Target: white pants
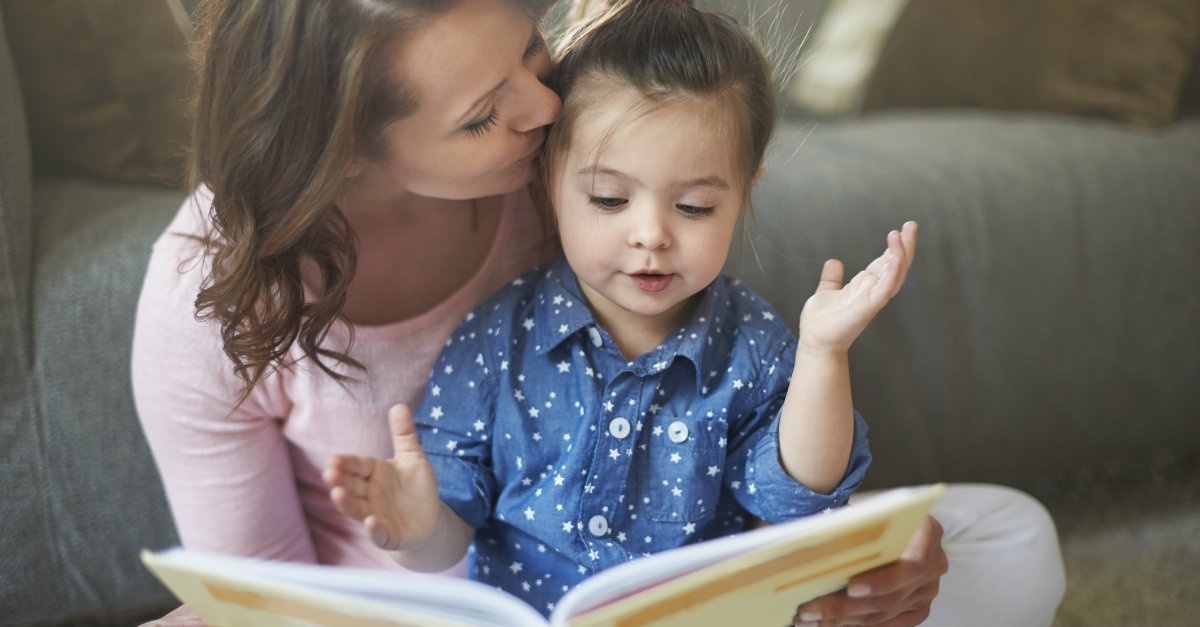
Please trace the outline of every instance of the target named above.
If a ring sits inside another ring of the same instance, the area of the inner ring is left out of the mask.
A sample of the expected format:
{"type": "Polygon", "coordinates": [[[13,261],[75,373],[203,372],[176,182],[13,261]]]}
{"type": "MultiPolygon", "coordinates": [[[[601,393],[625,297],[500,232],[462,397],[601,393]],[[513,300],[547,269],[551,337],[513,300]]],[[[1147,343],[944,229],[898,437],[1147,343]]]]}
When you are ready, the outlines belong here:
{"type": "Polygon", "coordinates": [[[1029,627],[1050,625],[1065,591],[1065,576],[1056,530],[1052,519],[1041,503],[1021,491],[1001,486],[974,484],[950,484],[931,512],[944,528],[943,546],[949,561],[948,572],[941,578],[939,593],[932,605],[931,614],[922,625],[963,627],[980,626],[1010,626],[1029,627]]]}

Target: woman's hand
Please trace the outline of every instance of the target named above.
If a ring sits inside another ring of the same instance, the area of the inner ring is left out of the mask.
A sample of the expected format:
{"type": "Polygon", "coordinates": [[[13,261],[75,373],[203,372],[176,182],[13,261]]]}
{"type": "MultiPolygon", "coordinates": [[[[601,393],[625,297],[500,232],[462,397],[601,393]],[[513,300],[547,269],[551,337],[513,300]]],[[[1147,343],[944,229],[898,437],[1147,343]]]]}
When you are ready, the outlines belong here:
{"type": "Polygon", "coordinates": [[[899,292],[915,254],[917,239],[917,223],[909,221],[898,231],[888,233],[886,251],[843,286],[844,266],[839,260],[831,259],[825,263],[816,292],[806,301],[801,314],[799,341],[802,348],[815,351],[844,353],[883,307],[899,292]]]}
{"type": "Polygon", "coordinates": [[[362,522],[373,542],[381,548],[394,551],[401,551],[422,547],[434,537],[441,514],[441,505],[436,478],[417,436],[411,410],[402,404],[390,408],[388,417],[392,436],[394,456],[391,460],[353,456],[336,456],[330,459],[323,472],[323,479],[331,488],[331,499],[341,512],[362,522]]]}
{"type": "Polygon", "coordinates": [[[799,606],[794,618],[795,625],[829,627],[845,625],[855,625],[887,627],[909,627],[917,625],[928,617],[932,602],[938,593],[940,577],[947,571],[948,562],[941,545],[943,529],[931,515],[917,530],[898,561],[852,577],[847,588],[813,600],[799,606]]]}

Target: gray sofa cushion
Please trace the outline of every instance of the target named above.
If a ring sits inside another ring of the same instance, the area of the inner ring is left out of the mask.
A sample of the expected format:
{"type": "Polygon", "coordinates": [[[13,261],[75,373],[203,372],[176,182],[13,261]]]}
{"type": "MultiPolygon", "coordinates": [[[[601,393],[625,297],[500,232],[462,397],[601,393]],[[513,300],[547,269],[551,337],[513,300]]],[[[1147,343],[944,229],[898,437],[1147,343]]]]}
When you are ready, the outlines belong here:
{"type": "Polygon", "coordinates": [[[783,124],[755,194],[755,251],[744,249],[730,265],[795,323],[827,257],[840,257],[852,274],[882,251],[885,233],[911,217],[922,224],[917,256],[906,287],[852,348],[851,362],[856,404],[869,421],[876,462],[867,481],[873,485],[939,480],[1019,480],[1047,470],[1137,456],[1161,449],[1192,451],[1200,438],[1200,327],[1200,258],[1200,187],[1195,183],[1200,156],[1200,119],[1187,119],[1160,133],[1139,132],[1115,123],[1053,115],[951,111],[940,115],[892,113],[841,125],[783,124]]]}
{"type": "Polygon", "coordinates": [[[135,308],[151,246],[182,202],[182,190],[151,186],[70,180],[39,180],[33,192],[36,217],[32,307],[33,369],[37,382],[33,410],[21,415],[16,425],[6,417],[0,471],[6,477],[0,550],[8,573],[23,571],[21,579],[6,580],[0,595],[0,614],[8,624],[114,624],[129,621],[140,612],[160,611],[175,601],[137,561],[140,548],[161,548],[177,543],[161,484],[133,408],[130,388],[129,357],[135,308]],[[29,475],[29,481],[13,481],[14,473],[29,475]]]}

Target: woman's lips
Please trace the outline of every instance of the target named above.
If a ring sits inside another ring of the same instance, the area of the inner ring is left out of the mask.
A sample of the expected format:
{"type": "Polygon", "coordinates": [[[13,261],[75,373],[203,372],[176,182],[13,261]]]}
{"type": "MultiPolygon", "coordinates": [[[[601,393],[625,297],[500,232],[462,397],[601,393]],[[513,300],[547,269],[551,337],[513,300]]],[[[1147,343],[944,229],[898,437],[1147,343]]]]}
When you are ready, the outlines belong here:
{"type": "Polygon", "coordinates": [[[636,286],[643,291],[654,293],[659,292],[667,288],[673,277],[669,274],[638,273],[630,275],[636,286]]]}

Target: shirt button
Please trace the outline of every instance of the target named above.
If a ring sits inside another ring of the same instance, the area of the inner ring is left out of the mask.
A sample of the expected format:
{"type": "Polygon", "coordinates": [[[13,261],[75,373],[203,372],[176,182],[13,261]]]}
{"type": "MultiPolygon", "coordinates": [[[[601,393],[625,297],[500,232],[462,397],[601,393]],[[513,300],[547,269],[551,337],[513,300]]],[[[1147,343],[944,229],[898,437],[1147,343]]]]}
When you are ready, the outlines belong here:
{"type": "Polygon", "coordinates": [[[608,530],[608,522],[602,515],[595,515],[589,520],[588,527],[590,532],[595,536],[600,537],[605,535],[608,530]]]}
{"type": "Polygon", "coordinates": [[[619,417],[611,420],[609,427],[609,433],[613,436],[619,439],[625,439],[630,433],[631,427],[630,422],[625,418],[619,417]]]}
{"type": "Polygon", "coordinates": [[[681,443],[687,440],[689,433],[688,425],[681,421],[673,421],[668,427],[667,433],[672,442],[677,443],[681,443]]]}

